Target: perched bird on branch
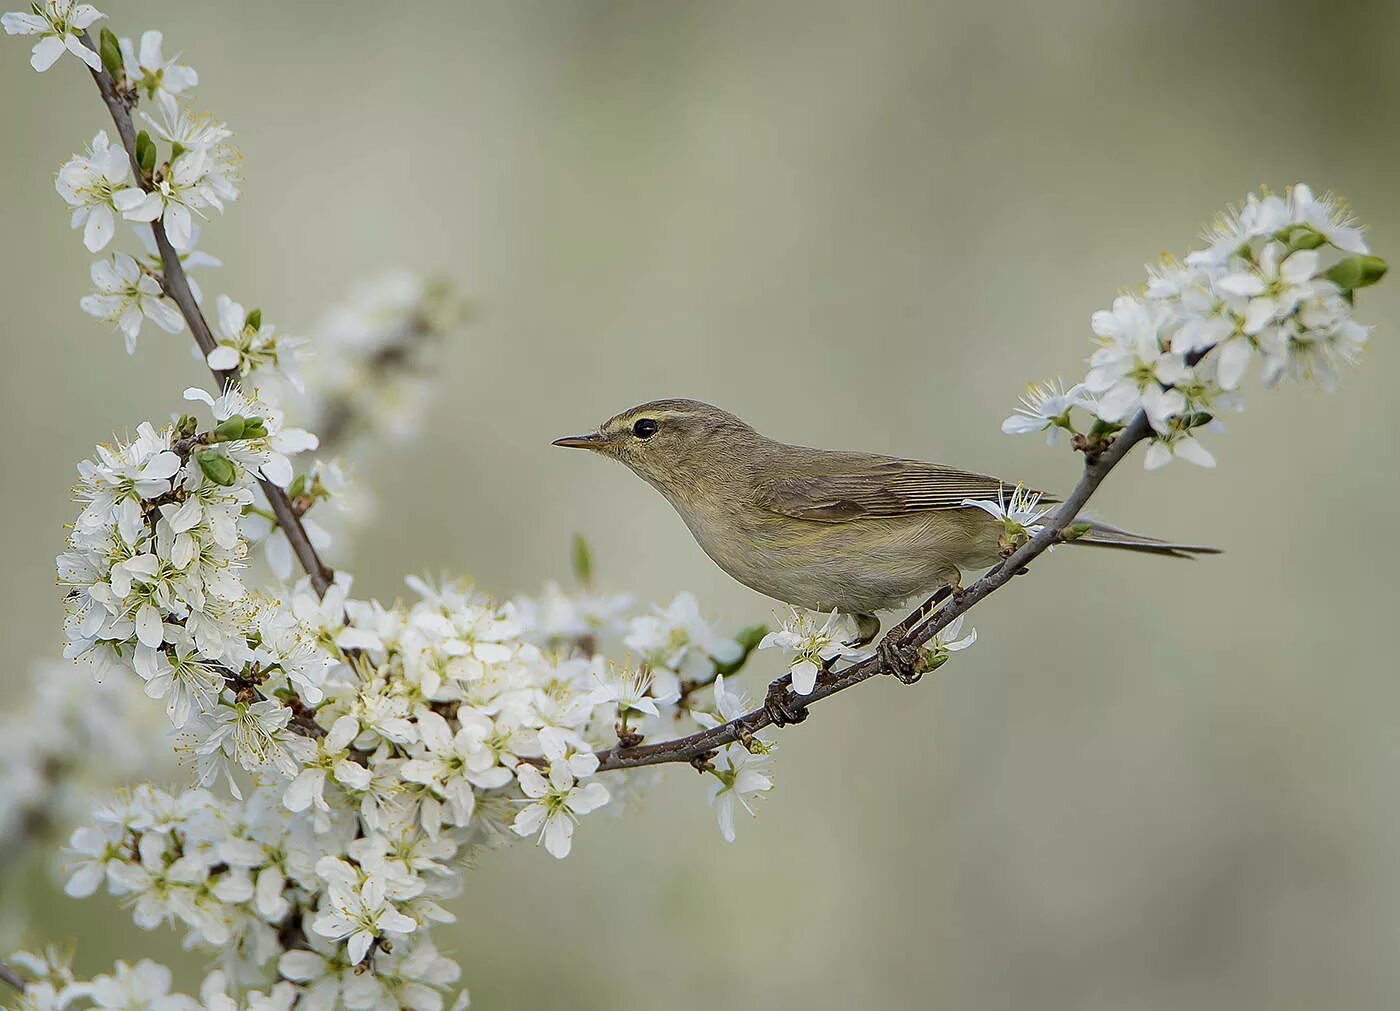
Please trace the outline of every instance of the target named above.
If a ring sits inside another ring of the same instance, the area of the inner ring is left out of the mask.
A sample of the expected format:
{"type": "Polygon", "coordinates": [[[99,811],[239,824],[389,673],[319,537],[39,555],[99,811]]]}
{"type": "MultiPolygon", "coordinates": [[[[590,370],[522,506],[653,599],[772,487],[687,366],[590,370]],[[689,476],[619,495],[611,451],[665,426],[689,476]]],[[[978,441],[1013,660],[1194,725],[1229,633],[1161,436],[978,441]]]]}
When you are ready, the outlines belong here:
{"type": "MultiPolygon", "coordinates": [[[[991,476],[941,465],[864,453],[820,450],[773,441],[725,410],[694,400],[665,398],[616,414],[592,433],[558,439],[555,446],[586,449],[621,461],[665,496],[686,523],[699,545],[724,571],[747,586],[786,603],[818,611],[837,610],[856,619],[859,646],[871,642],[881,629],[876,613],[942,587],[959,588],[962,572],[989,567],[1011,552],[1007,534],[1039,517],[1035,505],[1057,500],[991,476]]],[[[1067,543],[1181,557],[1218,550],[1164,541],[1079,518],[1065,531],[1067,543]]]]}

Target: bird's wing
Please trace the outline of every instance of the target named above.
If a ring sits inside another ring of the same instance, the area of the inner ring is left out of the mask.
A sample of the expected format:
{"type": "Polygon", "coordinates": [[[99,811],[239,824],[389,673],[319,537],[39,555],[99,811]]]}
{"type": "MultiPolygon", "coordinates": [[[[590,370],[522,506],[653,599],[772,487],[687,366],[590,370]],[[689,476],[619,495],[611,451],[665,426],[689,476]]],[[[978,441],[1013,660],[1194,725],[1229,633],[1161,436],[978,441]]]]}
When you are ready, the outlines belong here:
{"type": "MultiPolygon", "coordinates": [[[[773,512],[795,518],[834,523],[959,508],[966,499],[998,501],[999,496],[1009,497],[1016,485],[988,475],[911,460],[832,453],[808,462],[799,472],[786,474],[761,483],[757,490],[756,503],[773,512]]],[[[1051,496],[1043,496],[1042,502],[1058,501],[1051,496]]]]}

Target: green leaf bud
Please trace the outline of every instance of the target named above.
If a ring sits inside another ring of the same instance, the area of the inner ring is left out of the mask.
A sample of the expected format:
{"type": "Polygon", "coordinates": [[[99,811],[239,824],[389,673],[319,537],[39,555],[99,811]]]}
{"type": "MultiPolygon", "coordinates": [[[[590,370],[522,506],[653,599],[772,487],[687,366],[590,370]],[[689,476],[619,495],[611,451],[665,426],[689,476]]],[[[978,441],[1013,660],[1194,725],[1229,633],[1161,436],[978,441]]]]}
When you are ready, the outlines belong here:
{"type": "Polygon", "coordinates": [[[205,450],[196,454],[196,458],[204,475],[212,482],[218,485],[226,487],[232,486],[236,479],[236,471],[233,463],[226,457],[219,453],[209,450],[205,450]]]}

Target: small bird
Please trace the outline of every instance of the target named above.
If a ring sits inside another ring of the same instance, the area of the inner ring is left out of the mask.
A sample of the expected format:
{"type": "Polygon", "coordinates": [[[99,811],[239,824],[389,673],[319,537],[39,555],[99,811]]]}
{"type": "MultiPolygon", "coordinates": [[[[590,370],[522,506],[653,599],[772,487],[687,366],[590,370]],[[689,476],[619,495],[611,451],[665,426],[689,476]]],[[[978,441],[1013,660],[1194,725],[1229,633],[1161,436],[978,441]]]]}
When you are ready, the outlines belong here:
{"type": "MultiPolygon", "coordinates": [[[[733,414],[696,400],[666,399],[649,402],[611,417],[593,433],[554,440],[554,446],[586,449],[621,461],[660,492],[678,512],[703,550],[729,575],[761,593],[793,605],[821,612],[837,611],[855,618],[858,637],[849,645],[862,646],[874,640],[881,626],[875,614],[942,587],[959,588],[962,572],[990,567],[1003,557],[1002,521],[966,501],[1000,502],[1019,485],[992,476],[941,465],[866,453],[821,450],[783,443],[765,437],[733,414]]],[[[1181,557],[1218,550],[1168,542],[1124,531],[1092,520],[1078,519],[1088,530],[1069,543],[1181,557]]]]}

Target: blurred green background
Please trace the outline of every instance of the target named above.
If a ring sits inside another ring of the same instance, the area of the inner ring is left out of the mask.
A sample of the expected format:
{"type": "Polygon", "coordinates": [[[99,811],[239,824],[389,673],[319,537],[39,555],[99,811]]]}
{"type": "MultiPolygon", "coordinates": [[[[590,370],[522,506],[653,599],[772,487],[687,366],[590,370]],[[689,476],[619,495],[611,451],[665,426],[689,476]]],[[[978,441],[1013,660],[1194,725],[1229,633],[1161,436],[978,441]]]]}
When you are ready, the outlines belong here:
{"type": "MultiPolygon", "coordinates": [[[[547,444],[637,402],[666,395],[715,401],[780,439],[924,457],[1067,488],[1076,461],[997,430],[1026,380],[1080,373],[1089,317],[1163,248],[1183,250],[1213,211],[1258,185],[1305,181],[1349,196],[1381,255],[1400,256],[1396,174],[1400,6],[1380,3],[853,3],[190,3],[113,1],[104,7],[121,35],[157,26],[200,72],[199,105],[230,121],[245,157],[246,193],[203,241],[227,266],[200,279],[295,330],[357,278],[397,263],[458,277],[483,314],[446,352],[443,386],[422,436],[379,466],[380,517],[355,550],[358,592],[395,596],[404,573],[450,568],[505,596],[565,574],[571,532],[591,538],[604,580],[653,600],[690,588],[730,627],[770,618],[773,605],[715,570],[660,498],[624,471],[547,444]]],[[[979,646],[913,690],[882,682],[852,693],[781,737],[777,790],[727,847],[690,769],[668,770],[644,811],[590,822],[565,863],[524,845],[481,861],[457,906],[462,922],[444,932],[480,1008],[783,1008],[1372,1009],[1400,1000],[1400,736],[1396,732],[1392,510],[1398,494],[1393,338],[1400,301],[1393,279],[1363,300],[1362,318],[1380,323],[1366,367],[1332,397],[1308,389],[1256,392],[1217,450],[1219,470],[1123,468],[1096,501],[1100,516],[1149,532],[1224,545],[1225,556],[1191,564],[1063,551],[976,613],[979,646]]],[[[181,388],[208,379],[181,337],[146,328],[136,356],[77,308],[90,260],[52,188],[53,170],[107,121],[75,60],[37,78],[21,41],[6,40],[0,60],[4,334],[0,618],[8,687],[61,644],[51,558],[61,545],[74,463],[100,438],[178,409],[181,388]]],[[[30,907],[35,936],[78,936],[83,968],[153,952],[179,959],[173,934],[141,935],[110,899],[76,903],[34,875],[3,894],[30,907]]]]}

